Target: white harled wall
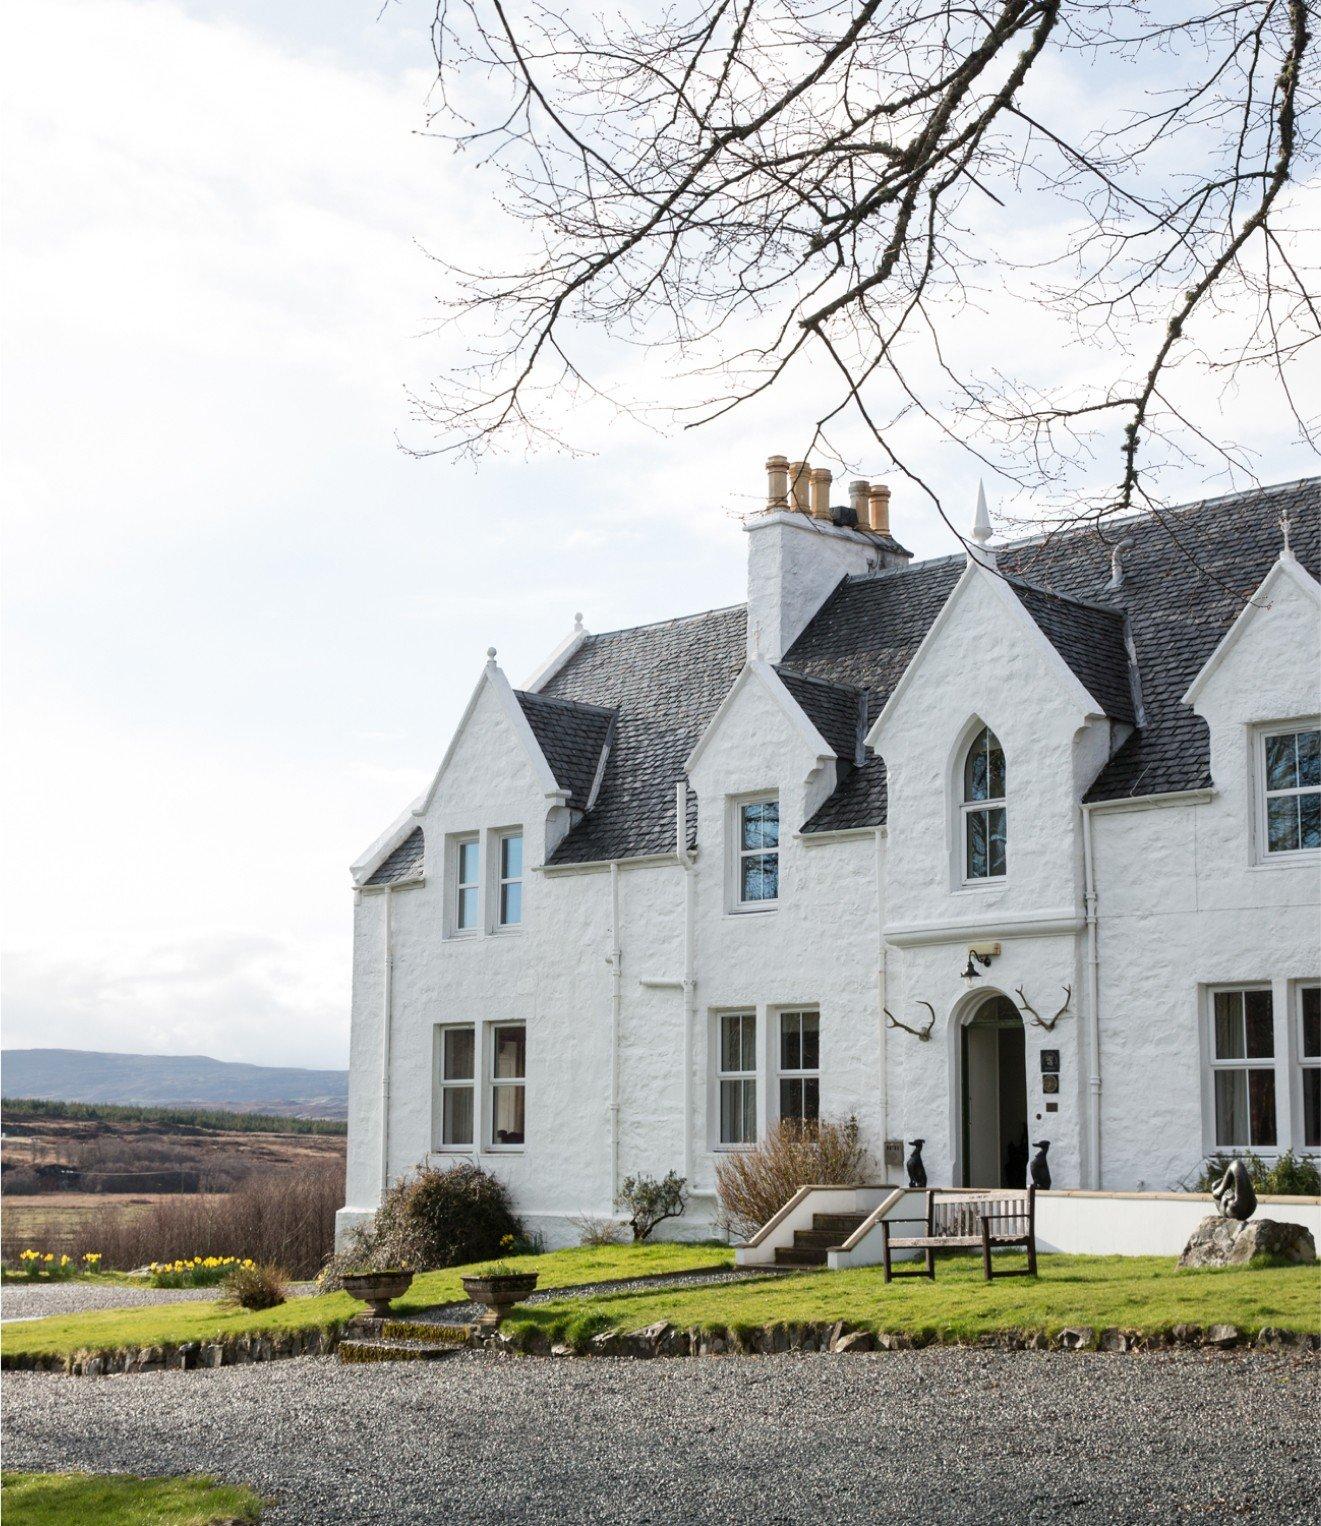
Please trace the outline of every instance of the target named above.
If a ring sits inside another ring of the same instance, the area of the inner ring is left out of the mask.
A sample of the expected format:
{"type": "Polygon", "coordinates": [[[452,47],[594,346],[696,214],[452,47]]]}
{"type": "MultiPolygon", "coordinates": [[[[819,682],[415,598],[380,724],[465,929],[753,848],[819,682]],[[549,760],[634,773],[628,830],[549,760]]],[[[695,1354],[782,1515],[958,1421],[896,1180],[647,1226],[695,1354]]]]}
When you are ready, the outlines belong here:
{"type": "MultiPolygon", "coordinates": [[[[1267,980],[1276,987],[1277,1064],[1289,1075],[1295,982],[1318,976],[1318,865],[1258,866],[1250,831],[1252,726],[1321,712],[1315,662],[1280,662],[1280,652],[1318,649],[1317,605],[1292,581],[1274,591],[1197,698],[1211,731],[1215,792],[1205,799],[1092,813],[1097,882],[1102,1143],[1098,1178],[1088,1155],[1088,1012],[1081,796],[1123,734],[1103,718],[991,573],[969,574],[872,738],[889,767],[889,828],[807,842],[798,829],[835,785],[836,769],[760,676],[746,674],[695,758],[689,779],[699,803],[699,850],[688,868],[673,854],[644,863],[547,872],[540,867],[565,824],[492,682],[481,689],[424,816],[427,881],[388,893],[393,954],[387,1147],[381,1130],[386,892],[359,891],[355,915],[348,1190],[341,1231],[372,1213],[384,1178],[451,1157],[436,1151],[434,1028],[445,1021],[528,1023],[527,1142],[521,1151],[479,1149],[475,1158],[507,1179],[523,1218],[553,1245],[574,1240],[573,1216],[608,1214],[617,1182],[633,1172],[686,1174],[696,1195],[676,1235],[710,1232],[715,1166],[715,1014],[735,1007],[758,1012],[760,1121],[773,1122],[777,1089],[774,1017],[780,1008],[814,1005],[821,1011],[823,1112],[857,1116],[881,1176],[884,1139],[924,1135],[931,1181],[959,1180],[959,1026],[988,991],[1023,994],[1047,1018],[1072,988],[1069,1010],[1052,1033],[1026,1026],[1029,1131],[1051,1139],[1055,1186],[1169,1189],[1193,1172],[1211,1143],[1202,1058],[1207,984],[1267,980]],[[520,931],[447,937],[445,896],[452,834],[525,827],[525,921],[520,931]],[[981,721],[1000,736],[1008,764],[1009,877],[993,888],[965,888],[959,872],[956,770],[962,744],[981,721]],[[781,901],[773,912],[738,913],[730,908],[732,800],[772,789],[782,801],[781,901]],[[1003,951],[969,994],[960,979],[969,943],[994,941],[1003,951]],[[1043,1046],[1061,1051],[1059,1112],[1046,1115],[1038,1056],[1043,1046]],[[929,1001],[937,1016],[929,1042],[883,1026],[882,1003],[914,1027],[924,1022],[929,1001]]],[[[1282,1141],[1293,1124],[1282,1105],[1282,1141]]]]}

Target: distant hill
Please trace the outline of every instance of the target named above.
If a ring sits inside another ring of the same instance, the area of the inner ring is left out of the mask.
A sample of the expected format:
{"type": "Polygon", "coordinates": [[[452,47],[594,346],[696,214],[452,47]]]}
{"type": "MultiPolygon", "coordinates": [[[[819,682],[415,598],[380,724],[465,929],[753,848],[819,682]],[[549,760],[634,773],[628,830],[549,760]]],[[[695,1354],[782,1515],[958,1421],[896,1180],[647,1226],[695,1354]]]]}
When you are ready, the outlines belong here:
{"type": "Polygon", "coordinates": [[[348,1071],[287,1068],[221,1061],[205,1056],[140,1055],[50,1048],[46,1049],[8,1049],[0,1053],[0,1086],[5,1096],[81,1102],[226,1109],[239,1112],[256,1111],[287,1116],[343,1119],[347,1116],[348,1071]]]}

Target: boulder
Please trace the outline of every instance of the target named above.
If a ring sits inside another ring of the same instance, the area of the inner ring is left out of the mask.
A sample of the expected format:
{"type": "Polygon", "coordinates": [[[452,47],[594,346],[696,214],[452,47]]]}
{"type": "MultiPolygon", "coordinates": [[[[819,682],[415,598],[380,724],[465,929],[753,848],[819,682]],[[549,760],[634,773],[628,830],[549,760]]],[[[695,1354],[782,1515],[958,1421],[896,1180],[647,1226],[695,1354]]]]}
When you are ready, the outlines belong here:
{"type": "Polygon", "coordinates": [[[1230,1266],[1246,1266],[1259,1257],[1270,1257],[1273,1261],[1293,1264],[1315,1264],[1317,1259],[1314,1239],[1306,1226],[1262,1218],[1244,1221],[1215,1216],[1202,1220],[1195,1229],[1177,1263],[1180,1268],[1208,1268],[1230,1266]]]}
{"type": "Polygon", "coordinates": [[[864,1329],[845,1333],[837,1338],[831,1349],[838,1353],[863,1353],[871,1351],[874,1346],[874,1340],[871,1332],[864,1329]]]}

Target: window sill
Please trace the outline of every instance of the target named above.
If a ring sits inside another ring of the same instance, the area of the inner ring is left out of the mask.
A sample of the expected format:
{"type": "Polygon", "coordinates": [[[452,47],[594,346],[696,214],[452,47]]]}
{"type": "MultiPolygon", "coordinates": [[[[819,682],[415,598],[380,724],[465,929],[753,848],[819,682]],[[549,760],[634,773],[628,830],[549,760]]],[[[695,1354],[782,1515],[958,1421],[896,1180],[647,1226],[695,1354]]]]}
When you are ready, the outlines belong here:
{"type": "Polygon", "coordinates": [[[502,1155],[520,1155],[525,1153],[525,1145],[492,1145],[482,1146],[481,1154],[502,1155]]]}
{"type": "Polygon", "coordinates": [[[779,910],[781,902],[773,901],[735,905],[730,908],[726,915],[739,917],[760,915],[769,913],[779,910]]]}
{"type": "Polygon", "coordinates": [[[481,929],[467,929],[459,930],[455,929],[445,934],[445,942],[460,942],[477,940],[482,936],[481,929]]]}
{"type": "Polygon", "coordinates": [[[1321,849],[1300,850],[1260,857],[1249,866],[1254,870],[1278,870],[1303,867],[1308,869],[1321,863],[1321,849]]]}
{"type": "Polygon", "coordinates": [[[523,924],[500,925],[489,929],[489,936],[504,938],[521,936],[523,932],[523,924]]]}

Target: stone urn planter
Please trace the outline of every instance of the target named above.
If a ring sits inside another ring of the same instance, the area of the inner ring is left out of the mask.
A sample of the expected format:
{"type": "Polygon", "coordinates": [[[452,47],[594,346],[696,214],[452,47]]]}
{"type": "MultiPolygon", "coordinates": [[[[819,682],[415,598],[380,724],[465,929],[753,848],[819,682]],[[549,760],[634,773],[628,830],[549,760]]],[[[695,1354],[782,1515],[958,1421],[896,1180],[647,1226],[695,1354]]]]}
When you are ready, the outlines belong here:
{"type": "Polygon", "coordinates": [[[485,1305],[485,1311],[477,1322],[482,1326],[497,1327],[511,1308],[535,1289],[538,1281],[538,1273],[511,1273],[488,1275],[466,1275],[461,1278],[466,1293],[472,1302],[485,1305]]]}
{"type": "Polygon", "coordinates": [[[390,1303],[407,1291],[413,1279],[413,1272],[405,1270],[392,1269],[381,1271],[370,1271],[346,1273],[342,1279],[343,1288],[351,1296],[369,1304],[374,1317],[382,1319],[389,1317],[390,1303]]]}

